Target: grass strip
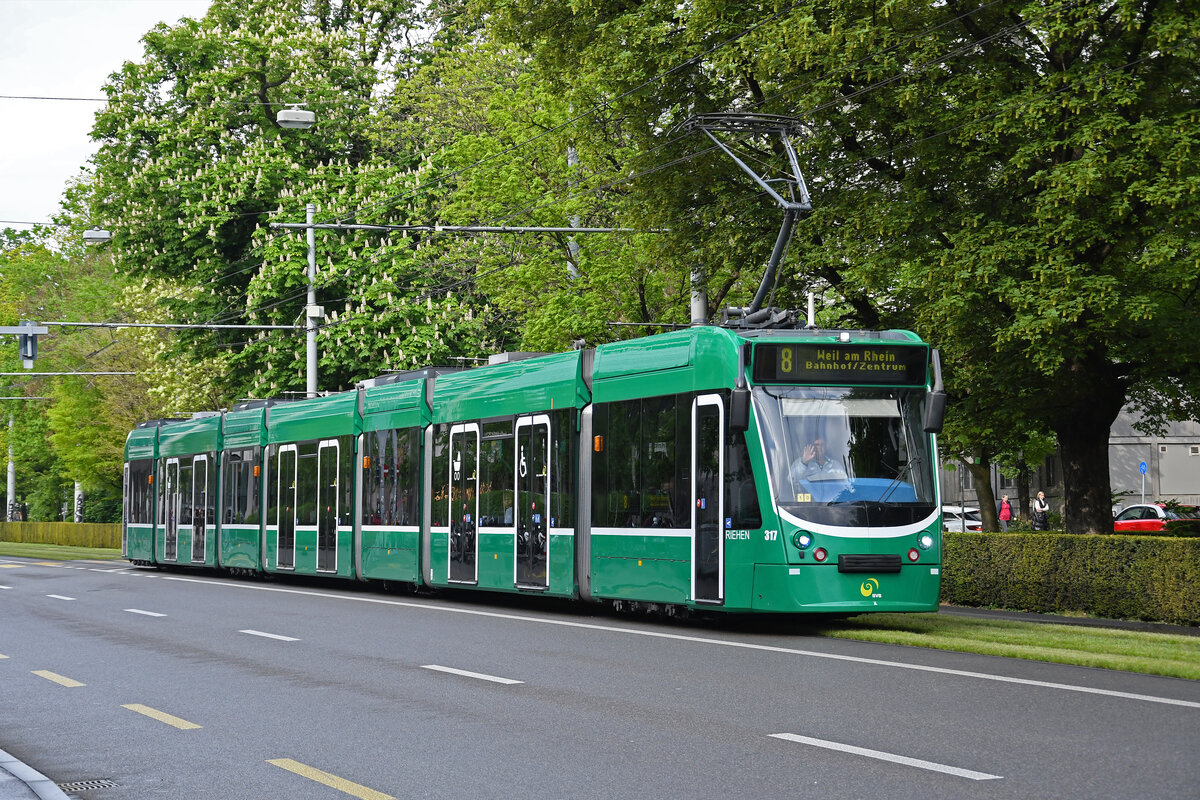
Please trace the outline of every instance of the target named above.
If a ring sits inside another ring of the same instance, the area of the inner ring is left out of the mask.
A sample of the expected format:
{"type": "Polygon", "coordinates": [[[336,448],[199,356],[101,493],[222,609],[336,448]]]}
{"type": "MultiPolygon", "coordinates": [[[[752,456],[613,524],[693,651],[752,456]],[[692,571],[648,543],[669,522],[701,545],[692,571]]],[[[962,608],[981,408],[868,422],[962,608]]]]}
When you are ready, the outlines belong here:
{"type": "Polygon", "coordinates": [[[57,545],[33,543],[0,542],[0,556],[10,556],[34,558],[48,560],[83,560],[87,559],[106,560],[118,560],[122,557],[119,549],[99,548],[57,545]]]}
{"type": "Polygon", "coordinates": [[[1126,671],[1196,680],[1200,680],[1200,636],[1086,627],[1051,623],[977,619],[930,613],[926,614],[867,614],[814,630],[820,635],[835,638],[903,645],[1126,671]]]}

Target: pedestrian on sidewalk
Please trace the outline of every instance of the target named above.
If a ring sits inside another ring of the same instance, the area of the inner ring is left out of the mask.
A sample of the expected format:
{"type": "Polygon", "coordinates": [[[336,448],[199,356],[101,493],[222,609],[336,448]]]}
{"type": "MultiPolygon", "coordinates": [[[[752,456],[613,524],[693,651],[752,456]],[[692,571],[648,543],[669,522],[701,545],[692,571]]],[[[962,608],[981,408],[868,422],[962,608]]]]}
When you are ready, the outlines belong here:
{"type": "Polygon", "coordinates": [[[1002,532],[1008,532],[1009,528],[1009,523],[1013,518],[1013,511],[1008,494],[1004,494],[1001,500],[997,507],[997,515],[1002,532]]]}
{"type": "Polygon", "coordinates": [[[1032,529],[1036,531],[1041,531],[1048,530],[1048,513],[1050,507],[1046,499],[1043,491],[1038,491],[1035,499],[1032,505],[1032,529]]]}

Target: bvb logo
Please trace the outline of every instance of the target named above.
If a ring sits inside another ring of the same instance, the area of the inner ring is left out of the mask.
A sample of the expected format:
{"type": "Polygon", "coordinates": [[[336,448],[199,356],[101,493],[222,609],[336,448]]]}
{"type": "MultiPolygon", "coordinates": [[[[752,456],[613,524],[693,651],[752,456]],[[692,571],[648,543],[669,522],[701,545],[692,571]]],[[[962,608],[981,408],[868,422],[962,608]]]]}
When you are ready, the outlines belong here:
{"type": "Polygon", "coordinates": [[[872,578],[870,578],[861,585],[860,592],[864,597],[869,597],[877,591],[879,587],[879,580],[872,578]]]}

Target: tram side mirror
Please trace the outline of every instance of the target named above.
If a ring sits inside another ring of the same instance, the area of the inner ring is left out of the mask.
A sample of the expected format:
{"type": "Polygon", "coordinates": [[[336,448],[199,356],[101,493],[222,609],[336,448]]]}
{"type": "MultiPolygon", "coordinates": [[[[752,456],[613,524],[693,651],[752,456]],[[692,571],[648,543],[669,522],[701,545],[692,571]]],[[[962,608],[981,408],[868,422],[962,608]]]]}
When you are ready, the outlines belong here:
{"type": "Polygon", "coordinates": [[[733,432],[745,432],[749,429],[750,409],[750,399],[751,393],[748,388],[735,388],[731,397],[729,419],[729,429],[733,432]]]}
{"type": "Polygon", "coordinates": [[[942,432],[945,414],[946,396],[941,368],[940,353],[936,348],[931,350],[931,364],[933,372],[933,385],[926,398],[924,425],[925,432],[936,434],[942,432]]]}
{"type": "Polygon", "coordinates": [[[935,390],[929,392],[926,398],[924,421],[924,429],[926,433],[938,434],[942,432],[944,420],[946,401],[946,394],[944,390],[935,390]]]}

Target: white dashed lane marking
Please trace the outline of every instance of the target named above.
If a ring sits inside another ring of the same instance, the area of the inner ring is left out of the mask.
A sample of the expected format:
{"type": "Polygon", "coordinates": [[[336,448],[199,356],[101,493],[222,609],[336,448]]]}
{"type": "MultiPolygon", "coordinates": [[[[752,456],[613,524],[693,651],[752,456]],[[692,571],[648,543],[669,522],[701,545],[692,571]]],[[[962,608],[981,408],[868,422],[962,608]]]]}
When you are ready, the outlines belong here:
{"type": "Polygon", "coordinates": [[[248,629],[238,631],[241,633],[288,642],[300,641],[298,640],[300,639],[292,637],[249,629],[248,629]]]}
{"type": "Polygon", "coordinates": [[[789,733],[770,734],[774,738],[834,751],[842,752],[903,765],[942,773],[978,781],[1000,779],[1004,776],[995,775],[885,752],[832,741],[818,739],[789,733]]]}

